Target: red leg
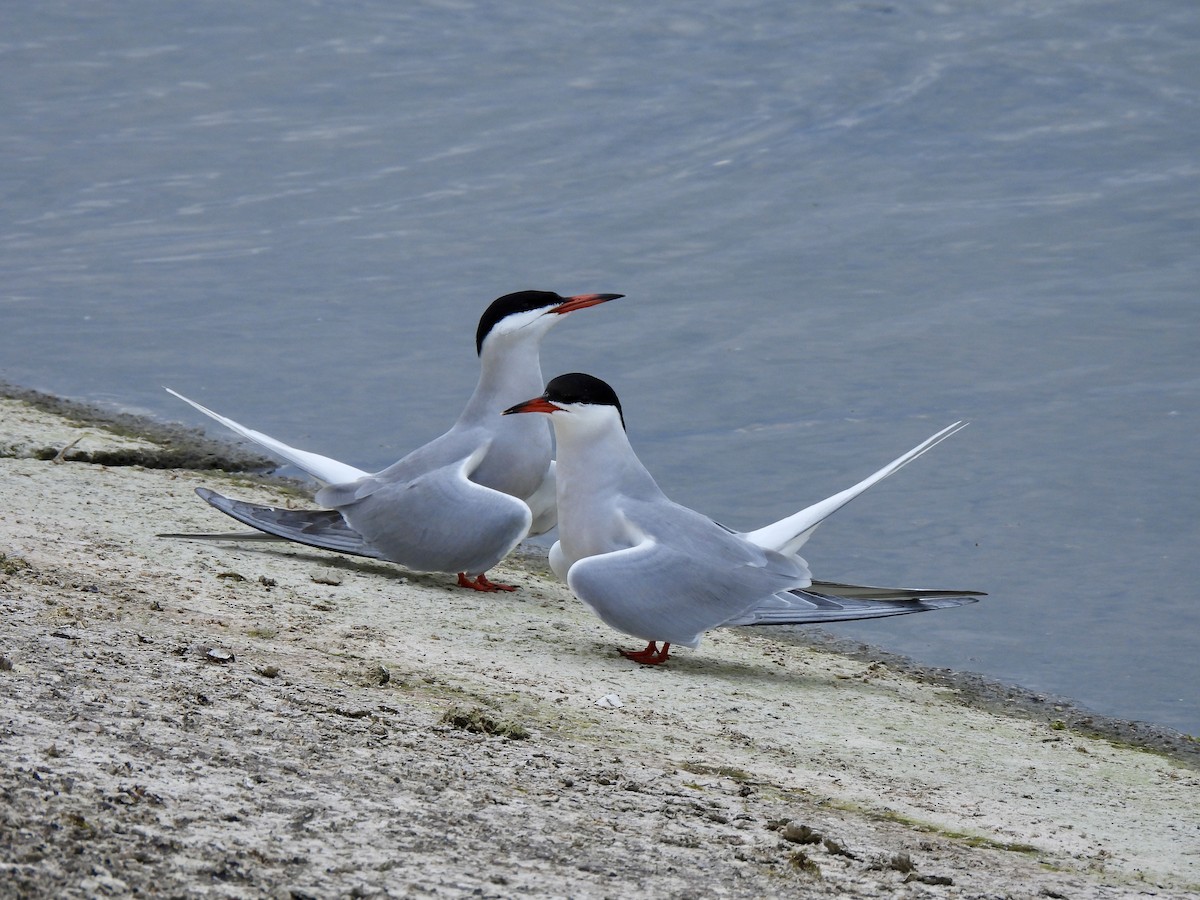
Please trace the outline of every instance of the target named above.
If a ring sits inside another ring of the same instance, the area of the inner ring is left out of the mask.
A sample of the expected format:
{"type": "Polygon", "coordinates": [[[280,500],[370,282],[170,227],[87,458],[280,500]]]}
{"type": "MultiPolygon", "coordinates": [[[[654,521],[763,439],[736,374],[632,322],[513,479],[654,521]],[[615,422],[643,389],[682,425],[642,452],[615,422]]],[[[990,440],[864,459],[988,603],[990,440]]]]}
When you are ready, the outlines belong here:
{"type": "Polygon", "coordinates": [[[510,591],[518,590],[515,586],[491,582],[484,574],[480,574],[476,579],[471,580],[465,572],[459,572],[457,584],[461,587],[483,592],[510,591]]]}
{"type": "Polygon", "coordinates": [[[655,642],[648,642],[646,648],[640,651],[636,651],[618,650],[619,653],[626,658],[638,662],[642,662],[648,660],[651,656],[657,652],[657,647],[655,642]]]}
{"type": "Polygon", "coordinates": [[[669,654],[670,643],[664,642],[660,651],[655,642],[649,641],[645,649],[638,651],[631,651],[619,650],[621,655],[642,665],[658,665],[666,662],[669,654]]]}
{"type": "Polygon", "coordinates": [[[476,585],[480,586],[487,591],[499,591],[512,592],[517,590],[516,586],[505,584],[492,582],[487,578],[485,574],[480,574],[476,580],[476,585]]]}

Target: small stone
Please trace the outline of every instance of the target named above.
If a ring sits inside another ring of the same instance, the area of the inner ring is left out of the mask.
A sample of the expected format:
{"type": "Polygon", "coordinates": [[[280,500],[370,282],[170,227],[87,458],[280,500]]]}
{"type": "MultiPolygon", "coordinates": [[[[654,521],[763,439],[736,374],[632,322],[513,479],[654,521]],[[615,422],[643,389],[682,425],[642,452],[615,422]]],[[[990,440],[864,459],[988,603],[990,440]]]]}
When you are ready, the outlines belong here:
{"type": "Polygon", "coordinates": [[[942,886],[952,886],[954,882],[952,878],[947,876],[927,875],[919,875],[915,873],[910,873],[904,878],[903,883],[911,883],[916,882],[929,885],[942,886]]]}
{"type": "Polygon", "coordinates": [[[781,830],[782,837],[789,842],[801,844],[816,844],[822,840],[822,835],[806,825],[794,822],[788,822],[781,830]]]}
{"type": "Polygon", "coordinates": [[[857,856],[836,840],[832,838],[824,837],[822,842],[826,850],[831,854],[845,857],[852,860],[856,860],[857,856]]]}
{"type": "Polygon", "coordinates": [[[381,686],[388,684],[391,679],[391,674],[382,664],[376,664],[369,667],[366,671],[364,677],[365,681],[370,685],[381,686]]]}
{"type": "Polygon", "coordinates": [[[255,668],[256,673],[265,678],[276,678],[280,673],[280,669],[274,665],[267,665],[265,666],[259,666],[255,668]]]}

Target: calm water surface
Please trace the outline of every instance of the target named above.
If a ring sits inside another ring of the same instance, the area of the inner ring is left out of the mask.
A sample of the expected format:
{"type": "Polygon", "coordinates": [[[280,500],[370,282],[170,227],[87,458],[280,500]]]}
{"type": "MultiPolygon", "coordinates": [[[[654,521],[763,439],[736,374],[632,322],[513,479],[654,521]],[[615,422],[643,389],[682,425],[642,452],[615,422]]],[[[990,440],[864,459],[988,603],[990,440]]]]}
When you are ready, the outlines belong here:
{"type": "Polygon", "coordinates": [[[487,301],[514,288],[626,292],[628,299],[572,317],[546,341],[545,374],[584,369],[611,381],[623,398],[634,444],[669,494],[735,527],[755,527],[851,484],[945,424],[966,417],[972,427],[836,515],[805,553],[819,578],[986,589],[992,596],[970,609],[839,627],[838,631],[919,658],[1070,696],[1098,711],[1200,733],[1195,661],[1200,651],[1200,365],[1200,66],[1200,7],[1190,0],[1119,2],[697,3],[288,2],[268,0],[190,4],[98,2],[10,4],[0,36],[0,378],[180,421],[199,421],[158,387],[166,383],[255,428],[365,468],[381,467],[446,427],[475,382],[474,323],[487,301]]]}

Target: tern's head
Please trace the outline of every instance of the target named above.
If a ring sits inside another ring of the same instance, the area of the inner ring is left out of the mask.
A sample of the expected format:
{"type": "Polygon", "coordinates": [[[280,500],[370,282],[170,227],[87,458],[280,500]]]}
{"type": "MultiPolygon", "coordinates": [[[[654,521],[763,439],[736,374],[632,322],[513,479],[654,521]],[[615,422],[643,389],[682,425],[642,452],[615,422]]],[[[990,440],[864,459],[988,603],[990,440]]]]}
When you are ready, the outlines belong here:
{"type": "Polygon", "coordinates": [[[538,338],[565,314],[625,296],[620,294],[588,294],[564,297],[553,292],[537,291],[521,291],[502,296],[491,303],[480,318],[477,333],[477,353],[481,354],[485,340],[489,337],[520,334],[538,338]]]}
{"type": "Polygon", "coordinates": [[[570,420],[589,425],[601,425],[615,417],[623,429],[625,425],[621,405],[616,393],[606,382],[585,373],[568,373],[552,379],[541,396],[518,404],[506,410],[505,415],[517,413],[538,412],[552,414],[565,414],[562,420],[556,415],[555,419],[565,425],[570,420]]]}

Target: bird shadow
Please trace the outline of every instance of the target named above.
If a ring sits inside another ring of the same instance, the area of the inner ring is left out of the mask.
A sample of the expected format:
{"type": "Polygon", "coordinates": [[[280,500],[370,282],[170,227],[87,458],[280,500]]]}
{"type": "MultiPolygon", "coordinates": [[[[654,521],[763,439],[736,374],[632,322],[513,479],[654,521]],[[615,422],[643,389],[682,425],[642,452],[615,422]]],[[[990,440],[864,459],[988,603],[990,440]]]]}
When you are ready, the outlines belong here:
{"type": "Polygon", "coordinates": [[[243,546],[237,548],[238,552],[278,559],[283,558],[316,564],[328,569],[380,577],[398,584],[415,583],[428,587],[454,587],[454,582],[450,576],[436,573],[416,573],[394,564],[361,557],[351,557],[343,555],[330,555],[291,548],[264,546],[243,546]]]}
{"type": "MultiPolygon", "coordinates": [[[[277,559],[286,559],[318,565],[325,569],[332,569],[344,572],[379,577],[398,586],[412,584],[431,589],[443,589],[463,593],[468,597],[474,592],[462,590],[457,583],[455,576],[442,573],[424,573],[411,571],[397,564],[363,557],[339,554],[325,554],[317,550],[296,549],[301,545],[243,545],[237,547],[238,552],[277,559]]],[[[500,592],[484,594],[490,597],[506,597],[518,600],[526,599],[519,593],[500,592]]]]}
{"type": "MultiPolygon", "coordinates": [[[[708,651],[685,651],[677,655],[671,655],[666,663],[655,666],[643,665],[624,658],[612,643],[595,642],[590,645],[591,651],[604,656],[606,664],[613,669],[621,669],[631,672],[645,672],[650,676],[660,673],[665,677],[677,676],[688,679],[721,680],[733,687],[755,685],[768,681],[775,685],[792,684],[798,689],[810,689],[819,685],[829,686],[845,684],[846,679],[832,672],[800,672],[786,665],[782,666],[769,656],[759,663],[722,656],[719,648],[708,651]]],[[[797,648],[778,645],[780,650],[789,654],[797,648]]],[[[589,652],[581,646],[581,652],[589,652]]]]}

